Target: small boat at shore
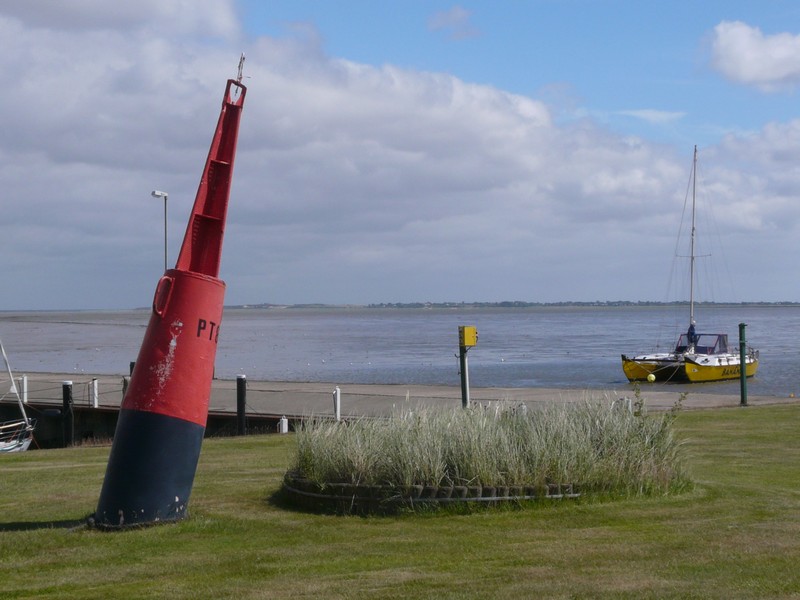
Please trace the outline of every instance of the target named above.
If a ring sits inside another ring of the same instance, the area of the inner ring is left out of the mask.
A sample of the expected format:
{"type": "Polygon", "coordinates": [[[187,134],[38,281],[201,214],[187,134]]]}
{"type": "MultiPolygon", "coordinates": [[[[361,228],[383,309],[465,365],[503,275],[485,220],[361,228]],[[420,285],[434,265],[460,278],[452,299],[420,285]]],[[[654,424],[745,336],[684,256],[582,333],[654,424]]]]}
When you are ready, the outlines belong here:
{"type": "MultiPolygon", "coordinates": [[[[686,333],[680,336],[675,348],[672,352],[645,354],[630,357],[622,355],[623,370],[629,381],[692,382],[692,383],[720,381],[740,378],[741,368],[741,353],[729,351],[727,334],[709,334],[705,333],[690,335],[695,339],[694,343],[689,342],[690,334],[686,333]]],[[[748,347],[745,357],[745,372],[747,377],[755,376],[758,366],[758,351],[748,347]]]]}
{"type": "Polygon", "coordinates": [[[697,333],[694,311],[695,249],[695,238],[697,149],[695,145],[691,176],[692,202],[690,248],[689,293],[689,325],[686,332],[680,335],[677,343],[672,351],[629,356],[621,355],[623,370],[629,381],[690,382],[714,382],[740,378],[743,359],[746,377],[755,376],[758,366],[758,351],[748,347],[745,352],[730,352],[727,334],[717,333],[697,333]]]}
{"type": "Polygon", "coordinates": [[[27,451],[32,441],[35,425],[33,421],[29,419],[25,411],[24,405],[17,389],[16,382],[13,376],[6,353],[0,340],[0,348],[10,382],[9,390],[0,398],[0,402],[10,394],[15,396],[20,412],[21,418],[0,423],[0,454],[27,451]]]}

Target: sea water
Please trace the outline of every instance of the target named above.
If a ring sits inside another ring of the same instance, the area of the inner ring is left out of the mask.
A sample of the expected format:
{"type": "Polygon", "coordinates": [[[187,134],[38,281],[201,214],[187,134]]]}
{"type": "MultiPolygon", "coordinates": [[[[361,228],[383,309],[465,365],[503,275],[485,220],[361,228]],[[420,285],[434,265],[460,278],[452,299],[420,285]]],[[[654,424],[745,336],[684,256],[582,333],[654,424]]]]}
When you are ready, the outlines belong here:
{"type": "MultiPolygon", "coordinates": [[[[620,355],[671,349],[689,321],[686,306],[545,306],[510,308],[465,306],[453,308],[227,308],[224,313],[216,360],[216,377],[230,379],[241,373],[254,380],[360,383],[459,385],[458,326],[476,325],[479,343],[468,352],[470,382],[473,387],[555,387],[597,389],[624,389],[630,386],[622,372],[620,355]]],[[[0,333],[14,371],[112,375],[126,374],[137,355],[150,315],[148,310],[121,311],[33,312],[0,312],[0,333]]],[[[730,350],[738,351],[738,324],[746,323],[747,343],[761,351],[758,376],[747,381],[750,395],[786,396],[800,392],[800,362],[794,342],[800,329],[800,307],[768,305],[742,306],[704,305],[696,309],[699,332],[728,333],[730,350]]],[[[739,393],[739,380],[686,387],[694,393],[739,393]]]]}

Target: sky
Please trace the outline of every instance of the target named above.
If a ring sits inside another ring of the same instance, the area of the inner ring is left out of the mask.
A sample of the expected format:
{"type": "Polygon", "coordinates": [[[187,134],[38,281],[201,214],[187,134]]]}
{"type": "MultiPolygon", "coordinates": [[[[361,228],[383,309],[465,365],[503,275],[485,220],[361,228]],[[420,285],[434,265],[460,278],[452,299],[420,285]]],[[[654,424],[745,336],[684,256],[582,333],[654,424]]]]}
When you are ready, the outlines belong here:
{"type": "Polygon", "coordinates": [[[0,290],[0,310],[122,309],[149,306],[164,265],[164,203],[149,192],[168,191],[168,259],[175,263],[217,120],[227,79],[234,78],[243,53],[246,92],[219,276],[227,285],[225,304],[361,304],[403,302],[587,301],[665,301],[686,298],[674,265],[689,263],[679,232],[687,224],[686,202],[695,144],[698,148],[697,246],[700,299],[718,301],[800,301],[800,5],[793,0],[747,1],[534,0],[491,1],[132,0],[123,4],[92,0],[0,0],[0,247],[5,277],[0,290]]]}

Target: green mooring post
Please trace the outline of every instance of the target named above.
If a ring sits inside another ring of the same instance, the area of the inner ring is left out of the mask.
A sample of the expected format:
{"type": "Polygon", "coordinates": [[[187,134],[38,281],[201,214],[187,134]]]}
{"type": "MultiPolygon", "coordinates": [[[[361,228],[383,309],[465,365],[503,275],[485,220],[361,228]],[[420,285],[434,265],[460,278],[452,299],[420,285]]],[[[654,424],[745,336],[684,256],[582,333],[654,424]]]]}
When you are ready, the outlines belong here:
{"type": "Polygon", "coordinates": [[[740,365],[740,406],[747,406],[747,385],[746,362],[746,344],[745,333],[746,323],[739,323],[740,365]]]}

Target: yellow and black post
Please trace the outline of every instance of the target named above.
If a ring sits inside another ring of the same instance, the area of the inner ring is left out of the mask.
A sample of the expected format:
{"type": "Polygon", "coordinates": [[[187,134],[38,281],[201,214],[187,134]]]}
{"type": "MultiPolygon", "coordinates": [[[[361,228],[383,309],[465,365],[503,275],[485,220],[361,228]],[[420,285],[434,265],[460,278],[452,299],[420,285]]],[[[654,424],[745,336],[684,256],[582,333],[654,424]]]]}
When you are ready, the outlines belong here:
{"type": "Polygon", "coordinates": [[[477,344],[478,334],[475,326],[459,326],[459,351],[462,397],[462,405],[464,409],[470,407],[469,382],[467,354],[469,349],[477,344]]]}

